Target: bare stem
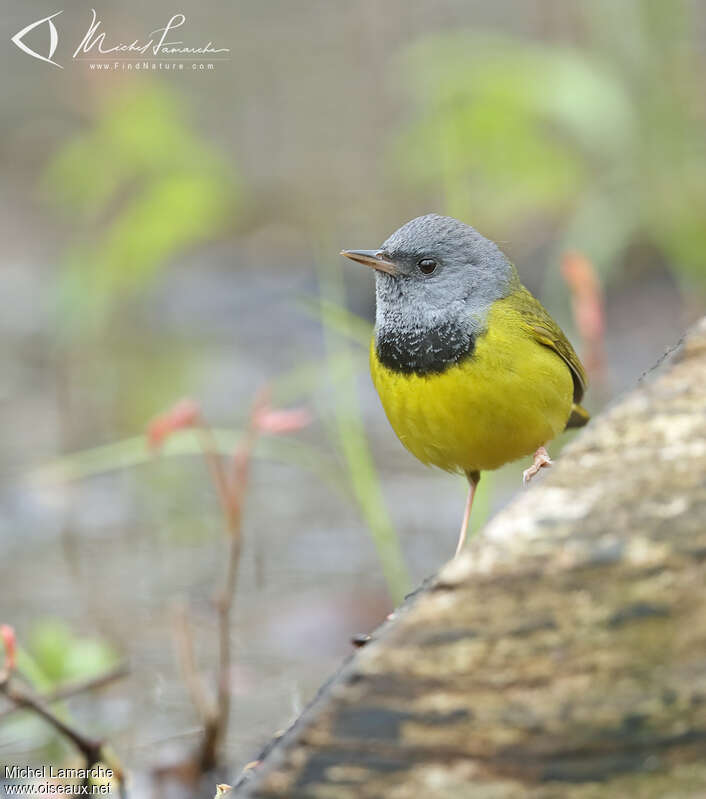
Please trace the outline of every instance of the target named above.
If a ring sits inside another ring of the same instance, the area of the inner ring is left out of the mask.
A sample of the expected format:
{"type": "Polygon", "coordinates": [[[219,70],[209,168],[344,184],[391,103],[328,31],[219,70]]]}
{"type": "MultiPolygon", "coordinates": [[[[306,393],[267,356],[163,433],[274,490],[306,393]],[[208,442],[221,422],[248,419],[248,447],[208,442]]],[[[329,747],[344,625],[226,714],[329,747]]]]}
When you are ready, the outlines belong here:
{"type": "Polygon", "coordinates": [[[222,456],[219,454],[217,443],[210,427],[204,424],[197,431],[204,459],[213,483],[216,488],[221,508],[230,529],[235,524],[234,515],[233,498],[222,456]]]}
{"type": "Polygon", "coordinates": [[[237,575],[242,547],[242,538],[238,530],[237,534],[231,534],[229,542],[229,552],[225,584],[221,595],[218,600],[219,634],[219,654],[218,693],[219,739],[224,739],[226,734],[230,709],[231,648],[230,643],[230,627],[237,583],[237,575]]]}
{"type": "MultiPolygon", "coordinates": [[[[98,689],[124,677],[129,673],[128,665],[123,663],[110,670],[91,678],[63,684],[37,698],[46,705],[98,689]]],[[[0,712],[0,720],[9,716],[21,710],[22,706],[15,704],[0,712]]]]}

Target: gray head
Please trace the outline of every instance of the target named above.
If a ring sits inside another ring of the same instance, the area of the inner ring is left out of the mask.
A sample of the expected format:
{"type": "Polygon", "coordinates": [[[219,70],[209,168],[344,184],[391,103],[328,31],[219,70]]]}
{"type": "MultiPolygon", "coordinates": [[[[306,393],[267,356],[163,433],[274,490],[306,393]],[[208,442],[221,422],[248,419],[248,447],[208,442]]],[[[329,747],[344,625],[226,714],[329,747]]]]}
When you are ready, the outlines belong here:
{"type": "Polygon", "coordinates": [[[496,244],[484,237],[473,228],[453,218],[430,214],[411,220],[392,234],[378,250],[343,251],[343,255],[376,269],[376,336],[378,340],[396,334],[406,336],[408,340],[428,340],[435,330],[453,328],[455,334],[472,338],[484,332],[488,309],[492,302],[508,295],[516,285],[517,277],[515,270],[496,244]]]}

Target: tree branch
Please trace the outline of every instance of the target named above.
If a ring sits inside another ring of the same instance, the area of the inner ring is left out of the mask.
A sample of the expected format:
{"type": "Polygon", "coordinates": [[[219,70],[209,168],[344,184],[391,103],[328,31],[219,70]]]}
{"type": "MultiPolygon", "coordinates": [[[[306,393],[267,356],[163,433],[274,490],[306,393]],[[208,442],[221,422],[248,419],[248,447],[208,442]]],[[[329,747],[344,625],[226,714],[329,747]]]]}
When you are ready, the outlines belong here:
{"type": "MultiPolygon", "coordinates": [[[[112,669],[94,677],[63,684],[51,691],[41,695],[38,699],[43,703],[47,705],[98,689],[127,676],[129,669],[127,663],[122,663],[112,669]]],[[[0,720],[22,710],[22,706],[16,705],[0,711],[0,720]]]]}

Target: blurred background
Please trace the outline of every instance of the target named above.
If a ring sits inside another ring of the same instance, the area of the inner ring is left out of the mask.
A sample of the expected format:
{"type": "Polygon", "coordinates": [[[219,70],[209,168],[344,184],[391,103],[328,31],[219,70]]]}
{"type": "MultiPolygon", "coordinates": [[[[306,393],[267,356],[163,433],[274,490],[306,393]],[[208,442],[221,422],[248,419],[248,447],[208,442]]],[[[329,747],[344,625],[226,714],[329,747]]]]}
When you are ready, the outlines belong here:
{"type": "MultiPolygon", "coordinates": [[[[91,22],[90,4],[65,0],[59,17],[58,69],[20,52],[9,40],[22,26],[60,10],[51,3],[8,1],[2,20],[0,331],[0,620],[16,630],[21,674],[40,694],[129,662],[129,676],[56,705],[57,712],[109,741],[133,777],[133,795],[148,796],[164,764],[178,763],[200,734],[175,645],[175,608],[186,607],[193,621],[198,668],[210,677],[217,658],[212,598],[224,561],[224,527],[214,487],[191,431],[176,433],[156,456],[144,444],[148,422],[185,395],[196,400],[224,455],[234,451],[257,391],[269,385],[276,408],[307,407],[312,423],[288,435],[262,437],[252,468],[243,521],[244,546],[232,622],[230,729],[224,752],[230,779],[296,716],[351,648],[350,638],[379,624],[403,594],[437,569],[453,552],[465,491],[462,479],[428,470],[405,452],[389,428],[367,375],[367,345],[374,308],[373,277],[337,255],[341,248],[374,248],[407,219],[430,211],[457,216],[498,242],[592,367],[586,405],[593,412],[636,383],[704,309],[706,283],[706,6],[693,0],[596,0],[590,4],[557,0],[324,1],[192,2],[183,8],[126,0],[97,9],[109,42],[141,40],[180,10],[187,16],[178,38],[231,49],[211,70],[98,70],[70,56],[91,22]]],[[[38,719],[0,704],[0,763],[75,763],[75,752],[38,719]]],[[[521,488],[521,463],[484,479],[472,522],[475,528],[521,488]]],[[[46,28],[31,45],[46,53],[46,28]]]]}

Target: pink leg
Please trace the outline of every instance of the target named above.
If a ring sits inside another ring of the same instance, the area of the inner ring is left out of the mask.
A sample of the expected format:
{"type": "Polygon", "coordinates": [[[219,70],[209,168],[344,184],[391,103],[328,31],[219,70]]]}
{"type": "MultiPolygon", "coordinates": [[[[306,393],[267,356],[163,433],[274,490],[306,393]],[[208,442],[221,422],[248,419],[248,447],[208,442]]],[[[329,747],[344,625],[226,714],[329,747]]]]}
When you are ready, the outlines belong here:
{"type": "Polygon", "coordinates": [[[542,468],[552,466],[552,461],[545,447],[541,446],[535,451],[533,464],[523,472],[523,484],[526,485],[542,468]]]}
{"type": "Polygon", "coordinates": [[[454,557],[458,556],[464,546],[466,540],[469,521],[475,493],[480,477],[479,472],[471,472],[467,474],[469,485],[469,489],[466,502],[463,519],[461,527],[458,541],[454,557]]]}

